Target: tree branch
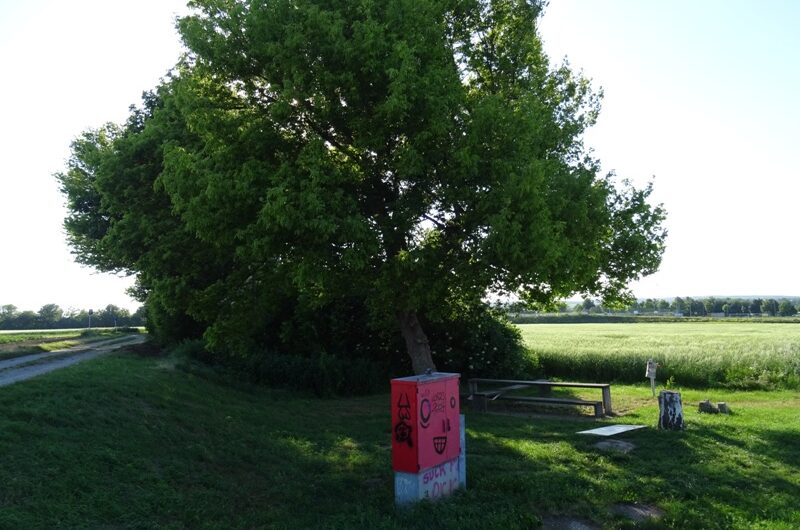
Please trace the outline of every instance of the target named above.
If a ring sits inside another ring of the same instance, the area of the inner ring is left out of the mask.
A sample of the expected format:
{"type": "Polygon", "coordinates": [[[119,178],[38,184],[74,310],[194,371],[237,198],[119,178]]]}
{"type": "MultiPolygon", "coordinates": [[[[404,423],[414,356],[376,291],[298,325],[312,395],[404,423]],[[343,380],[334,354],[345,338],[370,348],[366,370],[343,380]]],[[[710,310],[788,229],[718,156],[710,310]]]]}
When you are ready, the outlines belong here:
{"type": "Polygon", "coordinates": [[[447,230],[447,225],[436,219],[432,217],[427,214],[423,214],[422,217],[423,218],[435,224],[440,230],[445,231],[447,230]]]}

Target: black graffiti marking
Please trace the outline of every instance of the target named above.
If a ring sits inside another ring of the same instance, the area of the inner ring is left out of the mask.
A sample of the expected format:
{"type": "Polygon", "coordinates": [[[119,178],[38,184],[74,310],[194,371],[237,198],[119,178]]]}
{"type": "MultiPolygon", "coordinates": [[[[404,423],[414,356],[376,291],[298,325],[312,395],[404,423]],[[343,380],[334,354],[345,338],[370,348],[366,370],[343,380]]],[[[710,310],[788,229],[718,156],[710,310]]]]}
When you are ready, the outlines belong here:
{"type": "Polygon", "coordinates": [[[445,411],[445,392],[440,392],[433,395],[432,410],[433,413],[440,413],[445,411]]]}
{"type": "Polygon", "coordinates": [[[395,440],[399,443],[407,443],[409,447],[413,447],[412,432],[412,427],[406,422],[411,419],[410,404],[407,393],[402,393],[399,398],[397,406],[398,408],[397,414],[400,421],[394,426],[395,436],[395,440]]]}
{"type": "Polygon", "coordinates": [[[398,418],[402,420],[410,420],[411,416],[410,407],[410,403],[407,395],[408,394],[404,393],[400,395],[398,402],[398,418]]]}
{"type": "Polygon", "coordinates": [[[456,401],[455,396],[451,396],[450,401],[450,405],[453,410],[456,406],[456,401]]]}
{"type": "Polygon", "coordinates": [[[413,447],[413,442],[411,434],[412,432],[412,427],[403,420],[395,425],[395,438],[398,443],[407,443],[409,447],[413,447]]]}
{"type": "Polygon", "coordinates": [[[431,402],[426,398],[421,401],[420,406],[420,417],[422,429],[423,428],[427,429],[431,415],[431,402]]]}
{"type": "Polygon", "coordinates": [[[436,453],[440,455],[444,453],[446,448],[447,442],[447,436],[439,436],[433,438],[434,448],[436,453]]]}

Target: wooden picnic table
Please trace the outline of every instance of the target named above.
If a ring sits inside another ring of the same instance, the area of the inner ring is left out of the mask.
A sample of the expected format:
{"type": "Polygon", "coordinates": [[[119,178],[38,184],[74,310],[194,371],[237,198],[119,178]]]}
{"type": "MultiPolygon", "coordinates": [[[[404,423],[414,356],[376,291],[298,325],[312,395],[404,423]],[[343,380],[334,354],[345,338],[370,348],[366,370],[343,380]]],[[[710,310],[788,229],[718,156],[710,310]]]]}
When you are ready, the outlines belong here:
{"type": "Polygon", "coordinates": [[[594,405],[596,402],[589,401],[542,397],[537,398],[518,396],[507,396],[509,392],[526,388],[540,388],[542,395],[549,395],[553,387],[574,388],[600,388],[602,395],[602,411],[595,405],[595,414],[600,417],[603,413],[609,416],[612,412],[610,384],[604,383],[561,382],[545,380],[516,380],[500,379],[472,378],[468,380],[469,392],[469,398],[476,402],[482,402],[485,409],[485,398],[492,400],[501,399],[559,404],[594,405]],[[481,391],[477,388],[479,384],[504,385],[498,388],[491,388],[481,391]]]}

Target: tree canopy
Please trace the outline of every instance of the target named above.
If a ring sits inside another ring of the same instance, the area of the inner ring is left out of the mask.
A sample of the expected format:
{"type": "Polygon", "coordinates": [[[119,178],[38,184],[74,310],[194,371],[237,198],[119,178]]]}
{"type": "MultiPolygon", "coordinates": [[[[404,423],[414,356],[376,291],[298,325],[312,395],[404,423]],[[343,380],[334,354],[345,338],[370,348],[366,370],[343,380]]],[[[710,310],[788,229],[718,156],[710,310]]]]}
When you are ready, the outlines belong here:
{"type": "Polygon", "coordinates": [[[342,300],[355,301],[370,322],[394,322],[402,333],[415,373],[435,368],[423,322],[444,321],[461,308],[476,306],[489,293],[510,293],[543,305],[579,291],[613,300],[628,298],[627,283],[657,269],[664,248],[663,209],[647,203],[651,188],[638,189],[604,174],[582,144],[582,133],[597,119],[600,97],[580,75],[549,62],[536,29],[543,3],[523,0],[270,1],[195,0],[192,13],[177,24],[189,53],[121,127],[110,125],[86,133],[74,142],[69,167],[59,177],[71,211],[65,225],[79,261],[103,269],[137,274],[139,296],[146,300],[162,334],[187,327],[202,331],[211,344],[255,336],[230,315],[260,315],[261,333],[287,333],[279,318],[284,312],[316,311],[342,300]]]}

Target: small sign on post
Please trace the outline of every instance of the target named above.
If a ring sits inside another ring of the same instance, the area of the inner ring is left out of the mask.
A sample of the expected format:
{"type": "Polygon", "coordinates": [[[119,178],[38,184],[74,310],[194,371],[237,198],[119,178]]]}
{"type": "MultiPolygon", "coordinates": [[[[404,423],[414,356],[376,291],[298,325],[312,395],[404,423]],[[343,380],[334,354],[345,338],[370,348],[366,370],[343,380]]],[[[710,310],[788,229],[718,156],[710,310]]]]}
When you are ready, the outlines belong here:
{"type": "Polygon", "coordinates": [[[646,371],[646,377],[650,379],[651,385],[651,389],[653,397],[657,396],[656,395],[655,390],[655,383],[657,367],[660,365],[651,358],[647,360],[646,371]]]}

